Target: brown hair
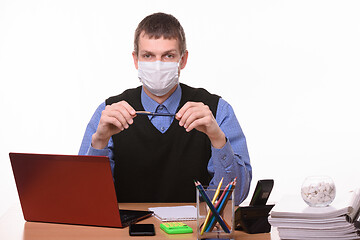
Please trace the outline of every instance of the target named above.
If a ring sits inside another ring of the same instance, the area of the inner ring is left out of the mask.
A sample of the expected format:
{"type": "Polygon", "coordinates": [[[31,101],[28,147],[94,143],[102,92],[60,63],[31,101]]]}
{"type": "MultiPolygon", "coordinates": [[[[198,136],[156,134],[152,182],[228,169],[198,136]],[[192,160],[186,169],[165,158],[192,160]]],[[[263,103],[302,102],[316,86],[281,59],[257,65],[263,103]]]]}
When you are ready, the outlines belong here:
{"type": "Polygon", "coordinates": [[[186,43],[185,34],[183,29],[179,21],[173,16],[169,14],[161,13],[155,13],[148,16],[143,19],[139,24],[135,32],[134,43],[134,51],[138,56],[138,47],[140,35],[143,32],[151,38],[158,39],[162,37],[165,39],[177,39],[179,43],[179,48],[182,55],[186,49],[186,43]]]}

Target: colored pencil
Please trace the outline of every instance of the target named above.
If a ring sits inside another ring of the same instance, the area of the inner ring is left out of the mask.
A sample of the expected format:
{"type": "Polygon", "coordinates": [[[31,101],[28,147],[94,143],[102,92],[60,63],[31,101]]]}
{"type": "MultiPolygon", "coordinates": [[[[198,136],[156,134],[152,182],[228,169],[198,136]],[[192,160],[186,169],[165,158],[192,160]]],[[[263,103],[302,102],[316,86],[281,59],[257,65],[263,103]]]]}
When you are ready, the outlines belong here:
{"type": "Polygon", "coordinates": [[[230,231],[219,214],[216,210],[214,206],[211,202],[200,182],[196,181],[198,182],[194,182],[196,187],[197,187],[202,197],[203,198],[210,209],[212,211],[213,215],[219,223],[223,229],[226,233],[230,233],[230,231]]]}
{"type": "MultiPolygon", "coordinates": [[[[234,182],[235,181],[231,182],[229,187],[227,191],[226,191],[224,196],[222,200],[218,202],[218,204],[214,207],[216,208],[219,215],[221,215],[224,209],[231,194],[234,188],[234,182]]],[[[208,225],[205,231],[208,232],[213,231],[211,230],[215,227],[216,221],[217,220],[213,217],[212,217],[209,224],[208,225]]]]}
{"type": "MultiPolygon", "coordinates": [[[[225,194],[225,196],[223,193],[223,197],[220,202],[220,200],[219,200],[217,205],[215,206],[216,210],[220,216],[224,210],[227,203],[233,190],[234,190],[236,183],[236,177],[230,184],[228,189],[225,194]]],[[[212,217],[209,224],[208,225],[205,231],[208,232],[212,231],[216,223],[216,219],[213,217],[212,217]]]]}
{"type": "MultiPolygon", "coordinates": [[[[212,204],[215,204],[215,202],[220,192],[220,189],[222,185],[223,179],[223,177],[219,183],[213,198],[212,200],[212,204]]],[[[205,221],[201,230],[201,233],[199,234],[203,235],[204,232],[211,215],[211,211],[208,211],[205,221]]]]}
{"type": "MultiPolygon", "coordinates": [[[[220,197],[215,206],[215,209],[217,209],[224,198],[226,194],[227,193],[231,183],[232,182],[228,183],[224,190],[223,191],[220,197]]],[[[210,222],[213,218],[213,216],[210,211],[210,222]]],[[[230,227],[226,222],[224,219],[225,224],[228,226],[229,229],[230,227]]],[[[205,227],[205,231],[208,228],[209,224],[208,222],[208,226],[205,227]]]]}

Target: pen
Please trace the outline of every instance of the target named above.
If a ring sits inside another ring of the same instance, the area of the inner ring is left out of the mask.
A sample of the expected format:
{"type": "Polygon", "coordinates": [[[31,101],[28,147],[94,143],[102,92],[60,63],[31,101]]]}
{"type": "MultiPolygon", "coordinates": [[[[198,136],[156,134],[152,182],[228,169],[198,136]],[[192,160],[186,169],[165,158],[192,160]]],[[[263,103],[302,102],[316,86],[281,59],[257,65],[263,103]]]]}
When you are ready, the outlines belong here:
{"type": "Polygon", "coordinates": [[[143,111],[136,111],[135,113],[138,115],[144,115],[159,116],[174,116],[177,114],[169,113],[159,113],[155,112],[143,111]]]}
{"type": "Polygon", "coordinates": [[[217,211],[214,206],[211,202],[204,190],[204,189],[201,184],[197,181],[196,183],[194,180],[195,185],[198,189],[202,197],[205,201],[212,212],[215,218],[219,223],[223,229],[226,233],[230,233],[230,231],[217,211]]]}

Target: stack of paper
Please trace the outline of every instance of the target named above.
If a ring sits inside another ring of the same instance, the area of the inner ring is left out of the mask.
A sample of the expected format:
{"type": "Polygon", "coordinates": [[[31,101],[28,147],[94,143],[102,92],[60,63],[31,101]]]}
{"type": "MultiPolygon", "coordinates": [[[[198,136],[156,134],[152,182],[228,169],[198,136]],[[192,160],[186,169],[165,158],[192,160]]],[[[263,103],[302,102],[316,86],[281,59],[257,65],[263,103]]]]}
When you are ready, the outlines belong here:
{"type": "Polygon", "coordinates": [[[277,203],[270,213],[269,222],[272,226],[277,227],[280,239],[295,239],[310,240],[315,239],[319,240],[326,239],[360,239],[360,229],[358,229],[354,226],[353,222],[358,213],[360,200],[360,196],[359,191],[355,191],[350,195],[337,197],[331,205],[327,207],[309,207],[303,200],[300,195],[296,196],[286,196],[277,203]]]}

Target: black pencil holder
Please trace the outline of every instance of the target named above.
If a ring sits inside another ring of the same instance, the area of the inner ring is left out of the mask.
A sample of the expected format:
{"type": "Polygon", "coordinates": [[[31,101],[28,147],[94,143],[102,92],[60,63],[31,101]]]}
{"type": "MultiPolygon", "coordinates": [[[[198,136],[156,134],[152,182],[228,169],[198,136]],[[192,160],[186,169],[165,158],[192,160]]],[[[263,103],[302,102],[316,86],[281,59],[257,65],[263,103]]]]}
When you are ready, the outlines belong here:
{"type": "Polygon", "coordinates": [[[235,229],[237,230],[241,230],[251,234],[260,233],[266,233],[270,232],[271,227],[268,221],[268,218],[270,210],[272,209],[274,205],[263,205],[261,206],[247,206],[239,207],[235,212],[235,229]]]}

